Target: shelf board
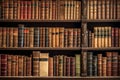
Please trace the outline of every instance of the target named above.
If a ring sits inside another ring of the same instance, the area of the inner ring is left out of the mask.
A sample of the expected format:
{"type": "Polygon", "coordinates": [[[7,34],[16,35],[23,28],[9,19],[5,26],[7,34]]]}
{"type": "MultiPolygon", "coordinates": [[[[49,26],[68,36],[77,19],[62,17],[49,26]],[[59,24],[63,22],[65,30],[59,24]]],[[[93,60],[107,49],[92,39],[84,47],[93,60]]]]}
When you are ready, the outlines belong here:
{"type": "Polygon", "coordinates": [[[28,47],[22,47],[24,48],[20,47],[16,47],[18,48],[0,48],[0,50],[81,50],[81,48],[79,47],[70,48],[68,47],[58,48],[60,47],[56,48],[58,47],[36,47],[32,48],[28,47]]]}
{"type": "Polygon", "coordinates": [[[85,51],[106,51],[104,50],[108,51],[119,50],[120,50],[120,47],[108,47],[100,48],[88,47],[82,47],[82,50],[85,51]]]}
{"type": "Polygon", "coordinates": [[[50,76],[46,77],[34,76],[0,76],[0,78],[54,78],[52,79],[57,78],[114,78],[112,79],[117,78],[119,78],[120,80],[120,76],[92,76],[88,77],[90,76],[85,77],[81,77],[77,76],[79,77],[75,76],[69,76],[71,77],[65,76],[50,76]]]}
{"type": "Polygon", "coordinates": [[[9,20],[11,19],[0,19],[0,22],[81,22],[81,20],[37,20],[39,19],[31,20],[23,20],[13,19],[9,20]]]}
{"type": "Polygon", "coordinates": [[[94,19],[86,20],[86,19],[81,21],[86,22],[120,22],[120,19],[100,19],[92,20],[94,19]]]}

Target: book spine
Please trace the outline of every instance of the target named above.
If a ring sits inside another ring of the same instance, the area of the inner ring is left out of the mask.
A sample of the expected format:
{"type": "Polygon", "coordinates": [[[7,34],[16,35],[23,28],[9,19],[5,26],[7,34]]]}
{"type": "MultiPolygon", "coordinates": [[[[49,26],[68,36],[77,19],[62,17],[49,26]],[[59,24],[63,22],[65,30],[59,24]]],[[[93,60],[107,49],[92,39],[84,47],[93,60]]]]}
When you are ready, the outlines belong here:
{"type": "Polygon", "coordinates": [[[39,70],[40,72],[39,68],[40,69],[39,65],[40,67],[39,62],[40,64],[39,60],[40,52],[38,51],[33,51],[33,58],[32,56],[33,60],[32,59],[33,63],[33,76],[39,76],[40,74],[39,70]]]}
{"type": "Polygon", "coordinates": [[[29,28],[26,28],[26,47],[30,47],[30,40],[29,37],[30,39],[29,35],[30,33],[29,32],[29,28]]]}
{"type": "Polygon", "coordinates": [[[1,54],[1,76],[7,76],[7,55],[5,54],[1,54]]]}
{"type": "Polygon", "coordinates": [[[92,69],[93,73],[93,76],[97,76],[98,70],[97,71],[98,67],[98,64],[97,66],[98,60],[97,56],[93,56],[93,63],[92,61],[93,65],[93,68],[92,66],[93,70],[92,69]]]}
{"type": "Polygon", "coordinates": [[[59,58],[58,63],[58,76],[63,76],[63,55],[59,55],[58,58],[59,58]]]}
{"type": "MultiPolygon", "coordinates": [[[[18,66],[20,65],[18,64],[18,56],[15,56],[16,57],[15,62],[16,62],[15,66],[17,66],[15,67],[15,76],[18,76],[18,66]]],[[[14,61],[14,60],[13,60],[14,61]]],[[[13,63],[14,63],[14,62],[13,63]]]]}
{"type": "Polygon", "coordinates": [[[7,76],[11,76],[12,74],[12,70],[11,72],[12,69],[12,65],[11,67],[12,63],[12,59],[11,55],[7,55],[7,76]]]}
{"type": "Polygon", "coordinates": [[[2,37],[3,39],[2,35],[3,35],[2,27],[0,27],[0,47],[2,47],[2,44],[3,40],[2,37]]]}
{"type": "Polygon", "coordinates": [[[70,57],[70,76],[75,76],[75,57],[70,57]]]}
{"type": "Polygon", "coordinates": [[[18,45],[19,47],[23,47],[24,39],[24,25],[23,24],[19,24],[18,31],[18,45]]]}
{"type": "Polygon", "coordinates": [[[67,46],[68,44],[68,30],[66,29],[64,29],[64,47],[69,47],[67,46]]]}
{"type": "Polygon", "coordinates": [[[16,76],[16,72],[19,70],[16,71],[16,66],[17,68],[16,63],[17,65],[16,60],[17,57],[13,55],[12,56],[12,67],[11,65],[12,69],[11,67],[12,71],[12,76],[16,76]]]}
{"type": "Polygon", "coordinates": [[[111,74],[112,70],[111,72],[112,68],[112,52],[108,52],[106,53],[107,59],[107,67],[106,65],[107,71],[107,76],[112,76],[112,72],[111,74]]]}
{"type": "MultiPolygon", "coordinates": [[[[9,40],[8,38],[9,42],[8,41],[9,45],[8,47],[13,47],[14,42],[13,41],[14,31],[13,33],[13,28],[9,28],[9,35],[8,33],[9,37],[9,40]]],[[[18,37],[18,36],[17,35],[17,37],[18,37]]],[[[17,44],[16,43],[16,45],[17,45],[17,44]]]]}
{"type": "MultiPolygon", "coordinates": [[[[77,28],[73,29],[73,47],[77,47],[77,41],[78,43],[77,38],[77,28]]],[[[78,37],[79,37],[79,36],[78,35],[78,37]]]]}
{"type": "Polygon", "coordinates": [[[18,47],[18,28],[13,28],[13,47],[18,47]]]}
{"type": "Polygon", "coordinates": [[[23,60],[24,56],[18,56],[18,76],[23,76],[24,75],[23,66],[23,60]]]}
{"type": "Polygon", "coordinates": [[[39,27],[35,27],[34,30],[34,47],[39,47],[39,27]]]}
{"type": "Polygon", "coordinates": [[[67,64],[66,61],[67,56],[63,56],[63,75],[66,76],[66,67],[67,69],[66,64],[67,64]]]}
{"type": "Polygon", "coordinates": [[[62,26],[59,30],[59,47],[62,47],[63,49],[64,45],[64,28],[62,26]]]}
{"type": "Polygon", "coordinates": [[[26,56],[23,56],[23,76],[27,76],[26,73],[27,70],[26,65],[27,67],[26,62],[26,56]]]}
{"type": "Polygon", "coordinates": [[[102,76],[102,54],[98,54],[97,57],[98,55],[98,76],[102,76]]]}
{"type": "Polygon", "coordinates": [[[32,74],[32,58],[30,57],[26,57],[26,76],[31,76],[32,74]]]}
{"type": "Polygon", "coordinates": [[[118,57],[118,76],[120,76],[120,54],[118,57]]]}
{"type": "Polygon", "coordinates": [[[39,75],[42,76],[46,76],[47,78],[48,74],[48,63],[49,53],[40,53],[40,59],[39,63],[40,67],[39,65],[40,73],[39,75]]]}
{"type": "Polygon", "coordinates": [[[70,67],[70,57],[67,57],[66,60],[66,76],[70,76],[70,71],[71,73],[70,69],[71,65],[70,67]]]}
{"type": "MultiPolygon", "coordinates": [[[[10,28],[6,28],[6,47],[10,47],[10,41],[9,43],[10,39],[10,36],[8,36],[13,34],[13,31],[11,34],[9,31],[10,28]]],[[[11,47],[13,47],[12,45],[11,47]]],[[[12,40],[13,42],[13,39],[12,40]]]]}
{"type": "Polygon", "coordinates": [[[47,27],[45,27],[45,36],[44,34],[45,38],[45,47],[49,47],[49,28],[47,27]]]}
{"type": "Polygon", "coordinates": [[[3,34],[2,35],[2,45],[5,49],[6,47],[6,41],[7,37],[6,39],[7,34],[6,36],[7,31],[6,33],[6,29],[5,26],[2,30],[3,34]]]}
{"type": "Polygon", "coordinates": [[[103,1],[99,0],[97,2],[97,19],[102,19],[102,2],[103,1]]]}
{"type": "Polygon", "coordinates": [[[82,52],[81,55],[81,76],[87,76],[87,52],[82,52]]]}
{"type": "Polygon", "coordinates": [[[118,52],[113,52],[112,55],[112,76],[118,76],[118,52]]]}
{"type": "Polygon", "coordinates": [[[49,64],[48,76],[53,76],[53,57],[49,57],[49,62],[48,60],[49,64]]]}
{"type": "Polygon", "coordinates": [[[106,57],[102,57],[102,75],[105,76],[107,75],[106,70],[107,69],[106,66],[107,62],[107,58],[106,57]]]}
{"type": "Polygon", "coordinates": [[[76,76],[80,76],[81,74],[80,75],[81,71],[81,67],[80,63],[81,61],[81,55],[80,54],[76,54],[75,57],[75,62],[76,68],[74,69],[76,69],[75,73],[76,71],[76,76]]]}
{"type": "Polygon", "coordinates": [[[29,39],[30,45],[29,43],[30,47],[34,47],[34,27],[30,27],[29,30],[29,39]]]}
{"type": "Polygon", "coordinates": [[[93,62],[92,64],[93,58],[93,53],[92,52],[88,52],[87,55],[87,76],[93,76],[92,72],[93,74],[93,65],[92,67],[93,62]]]}

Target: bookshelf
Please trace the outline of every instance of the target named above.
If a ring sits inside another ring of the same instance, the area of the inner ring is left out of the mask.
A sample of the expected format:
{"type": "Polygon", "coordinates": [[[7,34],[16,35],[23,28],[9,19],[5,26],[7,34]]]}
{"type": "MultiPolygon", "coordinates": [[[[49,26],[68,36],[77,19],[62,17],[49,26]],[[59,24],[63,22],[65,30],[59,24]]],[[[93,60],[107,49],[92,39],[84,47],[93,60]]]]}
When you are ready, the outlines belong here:
{"type": "Polygon", "coordinates": [[[41,79],[46,80],[50,79],[51,80],[72,80],[76,79],[77,80],[81,79],[86,80],[119,80],[120,78],[120,25],[120,15],[119,17],[120,12],[119,8],[120,8],[120,0],[1,0],[0,3],[0,61],[0,79],[5,80],[9,79],[10,80],[14,79],[17,80],[32,80],[36,79],[37,80],[41,79]],[[6,66],[3,68],[4,64],[6,66]]]}

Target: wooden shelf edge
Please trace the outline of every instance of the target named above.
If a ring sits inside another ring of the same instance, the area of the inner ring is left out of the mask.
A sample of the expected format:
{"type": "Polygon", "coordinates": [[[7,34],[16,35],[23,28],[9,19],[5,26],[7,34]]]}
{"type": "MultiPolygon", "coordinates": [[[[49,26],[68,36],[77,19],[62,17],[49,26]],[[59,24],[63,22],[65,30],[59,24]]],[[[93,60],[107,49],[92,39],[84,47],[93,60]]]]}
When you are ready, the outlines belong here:
{"type": "Polygon", "coordinates": [[[100,51],[99,50],[101,51],[106,50],[112,51],[113,50],[120,50],[120,47],[110,47],[100,48],[88,47],[82,47],[82,50],[89,51],[90,50],[94,51],[92,50],[96,51],[100,51]]]}
{"type": "Polygon", "coordinates": [[[21,48],[23,47],[18,47],[16,48],[0,48],[0,50],[81,50],[81,48],[80,47],[68,48],[65,47],[61,48],[48,47],[40,47],[28,48],[30,47],[26,48],[28,47],[21,48]]]}
{"type": "Polygon", "coordinates": [[[120,22],[120,19],[95,19],[97,20],[89,19],[90,20],[86,19],[81,20],[84,22],[120,22]]]}
{"type": "Polygon", "coordinates": [[[16,19],[17,20],[13,19],[14,20],[7,19],[0,19],[0,22],[81,22],[81,20],[18,20],[16,19]]]}
{"type": "Polygon", "coordinates": [[[0,76],[0,78],[119,78],[120,80],[120,76],[100,76],[88,77],[90,76],[84,77],[77,77],[76,76],[74,77],[75,76],[71,77],[73,76],[69,77],[65,76],[67,77],[63,76],[55,77],[56,76],[49,77],[51,76],[45,77],[33,76],[0,76]]]}

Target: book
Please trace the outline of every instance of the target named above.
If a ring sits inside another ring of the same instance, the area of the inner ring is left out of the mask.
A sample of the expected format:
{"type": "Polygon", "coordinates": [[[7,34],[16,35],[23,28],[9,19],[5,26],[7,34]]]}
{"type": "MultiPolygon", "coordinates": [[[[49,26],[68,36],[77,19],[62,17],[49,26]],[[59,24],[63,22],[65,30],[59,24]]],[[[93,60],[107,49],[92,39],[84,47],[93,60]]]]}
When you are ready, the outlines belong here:
{"type": "Polygon", "coordinates": [[[48,67],[49,65],[48,70],[48,76],[53,76],[53,57],[49,57],[48,63],[49,61],[48,67]]]}
{"type": "Polygon", "coordinates": [[[5,54],[1,54],[1,76],[7,76],[7,55],[5,54]]]}
{"type": "Polygon", "coordinates": [[[12,56],[11,55],[7,55],[7,76],[11,76],[12,75],[12,71],[10,70],[14,69],[12,67],[12,56]]]}
{"type": "Polygon", "coordinates": [[[48,62],[49,54],[47,53],[40,53],[39,58],[40,59],[39,64],[39,68],[40,72],[39,76],[48,76],[48,62]]]}
{"type": "Polygon", "coordinates": [[[106,67],[107,63],[107,57],[102,57],[102,76],[107,76],[106,70],[108,69],[106,67]]]}
{"type": "Polygon", "coordinates": [[[81,55],[80,54],[76,54],[75,57],[75,62],[76,68],[74,69],[76,69],[75,73],[76,71],[76,76],[80,76],[81,74],[80,75],[81,71],[81,62],[80,64],[81,60],[81,55]]]}
{"type": "Polygon", "coordinates": [[[98,60],[98,76],[102,76],[102,54],[97,54],[98,60]]]}
{"type": "Polygon", "coordinates": [[[97,56],[93,56],[93,63],[92,61],[93,65],[92,70],[93,72],[93,76],[97,76],[98,74],[97,75],[98,71],[97,68],[98,70],[98,64],[97,66],[98,60],[97,56]]]}

